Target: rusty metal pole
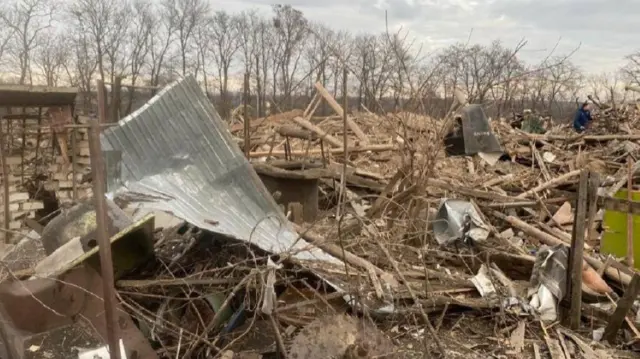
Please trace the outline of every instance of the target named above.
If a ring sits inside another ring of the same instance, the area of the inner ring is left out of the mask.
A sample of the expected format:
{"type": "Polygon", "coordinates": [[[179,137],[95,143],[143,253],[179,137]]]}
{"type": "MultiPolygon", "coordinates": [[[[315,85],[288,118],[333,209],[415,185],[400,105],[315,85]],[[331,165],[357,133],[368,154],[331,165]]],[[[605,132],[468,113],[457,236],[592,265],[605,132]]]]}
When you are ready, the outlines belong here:
{"type": "Polygon", "coordinates": [[[104,99],[104,86],[102,81],[98,81],[98,101],[99,113],[101,117],[99,121],[92,119],[90,124],[89,139],[90,155],[97,228],[96,233],[99,250],[101,273],[103,281],[103,293],[106,318],[107,340],[109,347],[110,357],[114,359],[121,359],[119,341],[118,325],[116,313],[116,302],[112,256],[111,247],[107,230],[108,225],[107,220],[105,193],[106,188],[105,167],[104,160],[100,144],[100,127],[99,123],[107,120],[101,116],[106,114],[104,110],[106,106],[104,99]]]}
{"type": "Polygon", "coordinates": [[[10,218],[11,220],[10,211],[9,188],[9,174],[8,167],[6,161],[6,151],[4,137],[4,132],[2,129],[2,124],[4,119],[0,115],[0,161],[2,174],[4,194],[3,196],[4,214],[4,232],[5,243],[9,244],[11,240],[10,225],[10,218]]]}

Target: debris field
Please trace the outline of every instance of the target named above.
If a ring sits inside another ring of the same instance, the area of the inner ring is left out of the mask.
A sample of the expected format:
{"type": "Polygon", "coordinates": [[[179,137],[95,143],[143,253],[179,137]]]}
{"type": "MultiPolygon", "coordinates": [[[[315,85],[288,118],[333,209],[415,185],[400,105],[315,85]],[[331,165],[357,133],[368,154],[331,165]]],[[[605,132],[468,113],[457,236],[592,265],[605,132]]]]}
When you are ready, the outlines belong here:
{"type": "MultiPolygon", "coordinates": [[[[570,126],[546,121],[544,135],[522,132],[517,119],[484,119],[501,152],[477,150],[465,130],[481,122],[464,102],[444,120],[408,112],[374,114],[366,109],[347,113],[322,86],[307,108],[250,120],[237,110],[231,119],[221,119],[188,77],[159,95],[144,109],[102,130],[101,151],[121,153],[121,170],[107,172],[108,234],[111,239],[117,311],[132,335],[120,335],[127,353],[148,351],[158,358],[526,358],[637,358],[640,345],[637,261],[635,236],[637,183],[640,167],[640,107],[635,104],[605,104],[594,112],[595,121],[585,134],[576,134],[570,126]],[[461,154],[445,147],[448,131],[461,115],[461,154]],[[324,100],[336,114],[320,118],[314,114],[324,100]],[[183,118],[169,112],[187,110],[183,118]],[[185,143],[191,133],[202,133],[185,143]]],[[[100,278],[95,205],[87,126],[68,130],[66,154],[38,129],[37,144],[27,145],[4,156],[10,186],[11,238],[2,261],[0,315],[18,329],[31,328],[21,358],[67,358],[106,345],[105,339],[94,341],[98,327],[85,341],[67,346],[50,344],[53,327],[24,324],[9,313],[18,283],[65,281],[80,283],[86,278],[100,278]],[[77,200],[44,217],[33,214],[45,208],[22,186],[32,161],[45,191],[54,192],[60,202],[77,200]],[[29,152],[42,145],[54,154],[34,162],[29,152]],[[11,199],[22,192],[24,199],[11,199]]],[[[56,304],[50,307],[69,319],[60,327],[89,328],[81,313],[56,304]]],[[[88,284],[83,288],[101,298],[102,294],[88,284]]]]}

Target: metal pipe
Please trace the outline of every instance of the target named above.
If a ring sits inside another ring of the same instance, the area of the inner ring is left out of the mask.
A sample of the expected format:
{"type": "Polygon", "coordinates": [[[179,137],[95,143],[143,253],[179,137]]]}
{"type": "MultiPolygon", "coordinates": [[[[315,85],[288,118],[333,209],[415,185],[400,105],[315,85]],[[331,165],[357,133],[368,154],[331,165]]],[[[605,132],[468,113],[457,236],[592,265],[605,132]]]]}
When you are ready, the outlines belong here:
{"type": "MultiPolygon", "coordinates": [[[[100,143],[100,127],[98,126],[98,120],[90,120],[91,127],[89,133],[89,141],[94,198],[95,202],[96,222],[96,235],[99,248],[100,265],[103,282],[103,293],[106,318],[107,340],[109,347],[110,357],[114,359],[121,359],[119,343],[119,335],[118,324],[116,314],[116,302],[111,245],[108,234],[105,193],[106,189],[105,166],[100,143]]],[[[98,81],[98,101],[99,113],[101,117],[99,121],[102,122],[106,120],[104,89],[103,81],[98,81]]]]}

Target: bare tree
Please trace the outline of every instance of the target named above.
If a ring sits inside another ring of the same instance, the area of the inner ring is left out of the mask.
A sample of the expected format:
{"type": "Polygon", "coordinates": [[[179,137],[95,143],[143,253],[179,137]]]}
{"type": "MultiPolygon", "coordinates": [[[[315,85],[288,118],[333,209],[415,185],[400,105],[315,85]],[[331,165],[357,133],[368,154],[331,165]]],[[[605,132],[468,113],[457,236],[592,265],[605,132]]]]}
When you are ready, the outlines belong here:
{"type": "Polygon", "coordinates": [[[92,46],[89,35],[77,28],[68,38],[73,56],[68,62],[62,63],[67,76],[67,80],[72,86],[79,87],[82,93],[83,109],[86,113],[90,111],[92,107],[92,98],[91,93],[93,77],[98,67],[98,58],[95,46],[92,46]]]}
{"type": "Polygon", "coordinates": [[[382,34],[378,36],[370,35],[363,35],[354,39],[354,46],[356,53],[353,59],[354,62],[352,66],[355,69],[357,77],[360,81],[358,92],[359,106],[363,105],[369,108],[378,109],[376,105],[380,99],[384,97],[390,87],[391,69],[393,65],[394,54],[392,49],[388,45],[386,34],[382,34]]]}
{"type": "Polygon", "coordinates": [[[277,61],[276,65],[279,69],[281,74],[282,95],[291,103],[294,77],[298,68],[302,52],[303,43],[308,33],[307,27],[308,23],[301,12],[288,5],[277,4],[272,7],[274,14],[274,26],[276,31],[280,56],[274,57],[277,61]]]}
{"type": "MultiPolygon", "coordinates": [[[[256,78],[259,84],[258,87],[262,91],[258,90],[260,101],[259,110],[259,114],[263,116],[266,115],[267,105],[267,89],[269,85],[268,81],[269,71],[269,65],[274,62],[277,55],[277,42],[275,38],[274,30],[268,21],[262,20],[257,24],[258,38],[257,44],[262,51],[256,52],[256,78]]],[[[273,67],[271,68],[273,75],[273,97],[275,97],[275,87],[277,71],[277,67],[273,67]]]]}
{"type": "Polygon", "coordinates": [[[97,60],[98,72],[102,81],[106,81],[108,67],[115,68],[115,59],[111,60],[112,66],[107,66],[107,52],[114,54],[114,46],[120,46],[123,29],[117,27],[122,24],[120,16],[124,15],[122,11],[124,7],[124,0],[105,1],[101,0],[74,0],[70,7],[69,11],[76,26],[80,32],[88,34],[88,44],[94,47],[97,60]]]}
{"type": "Polygon", "coordinates": [[[259,42],[260,38],[259,29],[261,20],[255,11],[246,11],[241,13],[237,16],[236,29],[238,36],[238,41],[241,60],[244,66],[244,71],[250,78],[254,78],[257,104],[257,114],[260,115],[263,104],[262,90],[263,86],[260,70],[260,55],[265,50],[259,48],[259,42]],[[255,65],[255,74],[254,72],[255,65]]]}
{"type": "MultiPolygon", "coordinates": [[[[304,56],[310,72],[314,73],[316,76],[310,76],[308,80],[308,85],[305,90],[308,101],[311,101],[310,94],[315,93],[314,83],[319,80],[326,89],[328,86],[328,80],[330,79],[329,62],[332,52],[330,47],[333,42],[336,35],[334,31],[321,24],[311,24],[310,27],[312,33],[306,47],[304,56]]],[[[327,104],[323,100],[321,111],[322,115],[327,113],[327,104]]]]}
{"type": "Polygon", "coordinates": [[[165,13],[174,21],[179,48],[179,54],[181,69],[181,75],[186,77],[189,59],[195,49],[193,42],[197,27],[203,23],[210,15],[210,8],[209,3],[205,0],[164,0],[163,5],[165,13]]]}
{"type": "Polygon", "coordinates": [[[340,86],[338,82],[345,66],[351,63],[353,54],[353,39],[348,32],[340,31],[333,36],[333,43],[327,43],[328,50],[330,51],[330,55],[328,61],[331,74],[330,76],[333,80],[333,96],[337,98],[338,89],[340,86]]]}
{"type": "Polygon", "coordinates": [[[195,62],[191,64],[194,76],[199,79],[200,71],[202,71],[203,84],[207,95],[211,95],[211,89],[209,83],[209,65],[211,62],[212,52],[211,50],[212,46],[210,45],[212,34],[211,30],[213,19],[212,17],[208,17],[197,25],[194,31],[193,42],[193,47],[195,50],[195,62]]]}
{"type": "Polygon", "coordinates": [[[601,102],[615,105],[617,103],[625,101],[627,93],[623,88],[623,80],[625,76],[625,72],[613,72],[611,73],[603,73],[590,76],[587,81],[589,85],[591,94],[601,102]]]}
{"type": "Polygon", "coordinates": [[[514,49],[506,49],[499,41],[495,41],[489,46],[474,45],[470,46],[461,43],[451,46],[440,55],[442,62],[450,76],[449,83],[453,86],[461,86],[466,90],[470,101],[484,103],[491,89],[495,86],[511,80],[504,76],[505,71],[512,72],[519,67],[513,63],[517,62],[517,55],[526,43],[521,41],[514,49]]]}
{"type": "Polygon", "coordinates": [[[14,28],[11,27],[4,23],[4,19],[8,18],[8,12],[9,10],[3,7],[0,7],[0,64],[2,64],[4,59],[4,55],[9,47],[10,43],[13,38],[15,32],[14,28]]]}
{"type": "MultiPolygon", "coordinates": [[[[106,34],[103,48],[106,55],[108,65],[108,69],[111,83],[116,83],[116,77],[125,77],[131,56],[138,56],[132,53],[132,49],[126,49],[127,42],[138,29],[131,29],[131,26],[134,22],[133,10],[130,3],[124,0],[114,8],[114,16],[106,34]]],[[[144,32],[144,25],[142,25],[142,32],[144,32]]],[[[132,41],[138,40],[137,38],[133,38],[132,41]]]]}
{"type": "Polygon", "coordinates": [[[233,60],[240,47],[239,36],[239,24],[240,18],[231,16],[223,11],[217,11],[214,15],[211,24],[211,47],[217,67],[219,86],[219,91],[221,99],[221,111],[225,117],[228,116],[230,108],[228,88],[229,82],[229,70],[233,60]]]}
{"type": "Polygon", "coordinates": [[[408,98],[412,97],[412,87],[410,74],[414,72],[418,65],[418,54],[413,54],[413,43],[407,41],[408,33],[402,34],[398,32],[391,35],[387,33],[387,40],[386,45],[393,56],[391,56],[390,74],[391,90],[394,102],[394,110],[398,110],[404,106],[402,99],[408,98]]]}
{"type": "Polygon", "coordinates": [[[47,86],[57,86],[63,71],[71,59],[70,55],[73,49],[70,43],[72,39],[64,33],[49,32],[44,36],[42,46],[39,48],[34,60],[34,62],[44,76],[47,86]]]}
{"type": "MultiPolygon", "coordinates": [[[[113,82],[120,75],[133,84],[142,82],[160,86],[191,72],[202,82],[212,100],[219,101],[221,114],[226,115],[238,97],[232,94],[232,73],[241,63],[245,74],[249,75],[258,115],[264,115],[267,101],[277,101],[280,109],[300,106],[300,96],[307,102],[315,82],[319,81],[338,98],[345,65],[358,81],[352,85],[362,105],[373,111],[388,111],[392,108],[408,108],[407,98],[414,110],[424,111],[427,102],[435,114],[442,115],[455,87],[466,89],[471,101],[484,103],[490,112],[499,116],[525,106],[557,112],[578,93],[582,80],[580,70],[560,57],[547,59],[540,64],[527,65],[517,57],[525,42],[509,49],[497,41],[489,45],[456,44],[434,55],[421,55],[421,50],[410,41],[406,33],[381,33],[363,34],[355,38],[345,32],[337,32],[321,24],[310,24],[301,12],[289,5],[274,5],[270,16],[263,17],[253,10],[234,15],[223,11],[212,12],[208,0],[124,0],[66,0],[69,15],[63,39],[38,29],[48,22],[29,20],[26,33],[36,37],[31,43],[19,35],[19,27],[6,25],[26,22],[27,17],[17,17],[18,12],[29,13],[28,9],[15,4],[50,4],[44,0],[7,0],[0,10],[0,48],[0,60],[13,59],[9,68],[22,76],[22,83],[30,79],[31,69],[44,75],[43,82],[53,85],[65,81],[89,93],[94,77],[113,82]]],[[[591,78],[594,95],[618,99],[617,82],[605,83],[604,78],[591,78]]],[[[640,52],[629,56],[624,72],[625,79],[640,83],[640,52]]],[[[133,92],[129,92],[128,112],[132,110],[133,92]]]]}
{"type": "Polygon", "coordinates": [[[575,65],[569,61],[554,57],[551,61],[559,64],[551,67],[546,71],[548,77],[547,90],[547,111],[550,112],[555,109],[562,115],[563,106],[559,105],[559,101],[565,103],[576,98],[582,79],[581,71],[575,65]]]}
{"type": "Polygon", "coordinates": [[[31,70],[32,53],[41,43],[41,38],[45,30],[50,28],[53,20],[53,13],[54,5],[52,1],[44,0],[16,0],[8,10],[0,13],[0,19],[4,25],[10,28],[13,35],[14,46],[11,46],[19,67],[20,79],[20,84],[25,84],[28,76],[32,83],[31,70]]]}
{"type": "Polygon", "coordinates": [[[635,84],[640,86],[640,51],[637,51],[627,56],[626,57],[627,63],[622,67],[621,71],[627,81],[635,84]]]}
{"type": "MultiPolygon", "coordinates": [[[[128,39],[125,44],[124,48],[129,56],[127,61],[128,65],[128,76],[132,86],[136,85],[144,67],[148,65],[149,61],[148,57],[151,45],[150,40],[153,34],[154,21],[151,3],[146,0],[138,0],[133,5],[133,20],[129,30],[128,39]]],[[[134,98],[134,91],[131,89],[128,93],[128,103],[124,115],[129,114],[132,109],[134,98]]]]}
{"type": "Polygon", "coordinates": [[[177,20],[173,11],[165,7],[159,7],[152,10],[150,19],[152,27],[151,31],[153,35],[149,37],[150,68],[150,85],[155,86],[160,86],[160,77],[165,67],[166,62],[170,60],[170,49],[176,38],[177,20]]]}

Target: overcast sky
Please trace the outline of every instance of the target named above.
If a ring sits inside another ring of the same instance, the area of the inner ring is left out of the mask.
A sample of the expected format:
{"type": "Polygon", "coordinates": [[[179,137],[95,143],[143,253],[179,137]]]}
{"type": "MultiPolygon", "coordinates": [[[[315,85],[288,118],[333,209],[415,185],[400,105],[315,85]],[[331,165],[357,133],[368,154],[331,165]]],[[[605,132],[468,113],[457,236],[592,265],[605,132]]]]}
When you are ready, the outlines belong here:
{"type": "MultiPolygon", "coordinates": [[[[520,55],[526,61],[538,61],[546,56],[560,39],[556,54],[566,54],[580,45],[578,52],[571,59],[586,72],[595,73],[616,71],[624,62],[624,56],[639,49],[636,29],[640,12],[640,0],[634,0],[418,0],[279,0],[283,4],[289,4],[302,11],[309,20],[323,23],[333,28],[347,30],[353,33],[384,31],[384,10],[388,11],[390,27],[396,28],[401,26],[426,48],[437,49],[459,41],[466,42],[472,30],[471,42],[488,43],[495,39],[499,39],[509,46],[514,46],[523,38],[529,42],[520,55]]],[[[214,5],[231,12],[254,8],[268,15],[274,0],[214,0],[214,5]]]]}

